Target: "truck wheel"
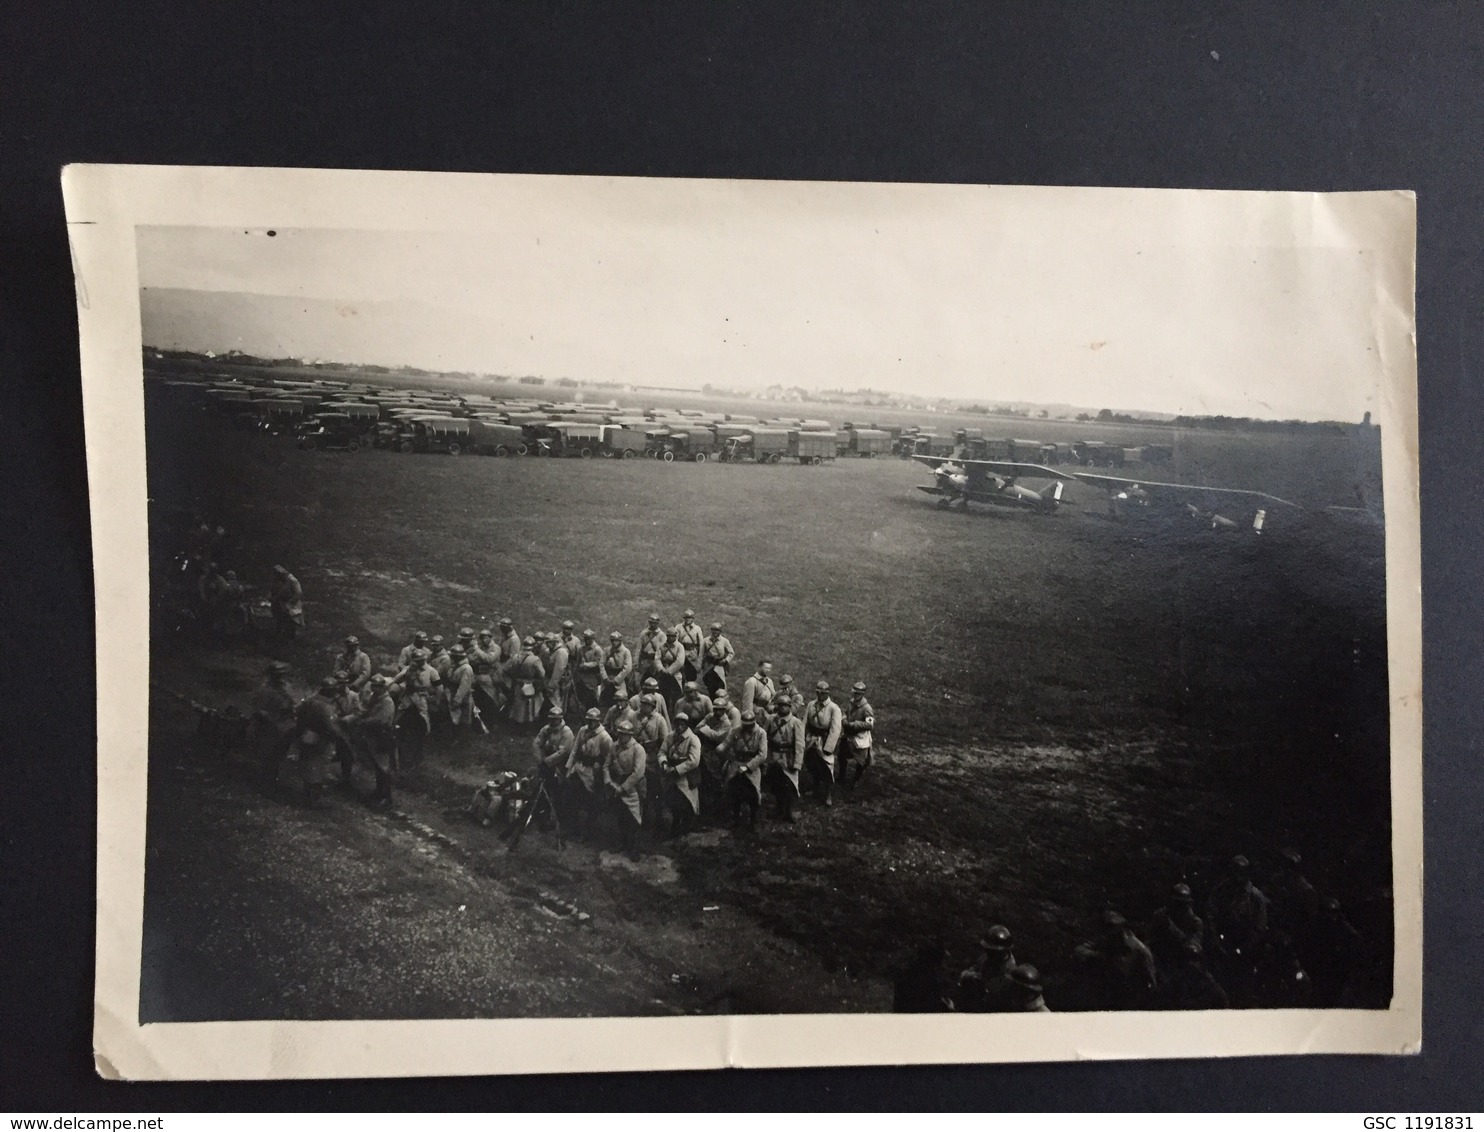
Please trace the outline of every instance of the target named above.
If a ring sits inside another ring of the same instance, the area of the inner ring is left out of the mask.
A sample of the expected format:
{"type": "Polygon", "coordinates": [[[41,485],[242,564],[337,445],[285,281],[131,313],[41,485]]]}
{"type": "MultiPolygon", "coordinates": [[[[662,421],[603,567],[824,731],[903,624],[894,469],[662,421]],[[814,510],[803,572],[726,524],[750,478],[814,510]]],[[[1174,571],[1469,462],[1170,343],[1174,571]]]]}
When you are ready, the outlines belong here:
{"type": "Polygon", "coordinates": [[[517,446],[516,451],[518,455],[524,456],[528,454],[529,450],[527,444],[522,443],[517,446]]]}
{"type": "Polygon", "coordinates": [[[347,451],[351,453],[358,453],[361,449],[361,445],[359,441],[355,440],[350,440],[347,445],[347,451]]]}
{"type": "Polygon", "coordinates": [[[675,458],[673,451],[666,450],[660,458],[667,463],[673,463],[675,458]]]}
{"type": "Polygon", "coordinates": [[[813,466],[822,466],[823,462],[823,457],[819,456],[815,456],[813,459],[813,466]]]}
{"type": "Polygon", "coordinates": [[[410,453],[414,451],[414,444],[409,440],[403,440],[399,446],[399,450],[404,453],[410,453]]]}
{"type": "Polygon", "coordinates": [[[695,463],[703,463],[707,461],[707,454],[702,451],[698,451],[692,456],[695,463]]]}
{"type": "Polygon", "coordinates": [[[774,452],[769,458],[769,463],[774,464],[780,463],[781,459],[781,454],[774,452]]]}
{"type": "Polygon", "coordinates": [[[504,458],[509,456],[510,452],[507,446],[499,443],[494,450],[493,455],[498,458],[504,458]]]}
{"type": "Polygon", "coordinates": [[[635,458],[635,454],[634,450],[625,448],[622,452],[622,457],[620,458],[627,460],[635,458]]]}
{"type": "Polygon", "coordinates": [[[298,447],[303,450],[310,451],[314,450],[316,446],[315,440],[311,437],[301,437],[298,443],[298,447]]]}
{"type": "Polygon", "coordinates": [[[461,446],[457,443],[449,443],[447,449],[448,454],[451,456],[456,456],[460,454],[462,450],[461,446]]]}
{"type": "Polygon", "coordinates": [[[588,459],[592,457],[593,453],[591,447],[582,447],[580,451],[580,458],[584,459],[588,459]]]}

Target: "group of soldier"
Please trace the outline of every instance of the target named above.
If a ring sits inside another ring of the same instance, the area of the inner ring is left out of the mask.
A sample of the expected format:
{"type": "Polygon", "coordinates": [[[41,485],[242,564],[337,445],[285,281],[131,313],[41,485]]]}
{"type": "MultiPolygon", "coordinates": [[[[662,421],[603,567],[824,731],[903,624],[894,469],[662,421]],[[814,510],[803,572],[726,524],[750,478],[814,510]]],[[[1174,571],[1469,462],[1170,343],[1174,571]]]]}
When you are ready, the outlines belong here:
{"type": "MultiPolygon", "coordinates": [[[[618,630],[601,647],[592,628],[578,633],[573,622],[522,637],[507,616],[494,627],[460,629],[452,642],[419,630],[381,672],[355,636],[347,637],[330,673],[310,697],[298,703],[288,687],[288,665],[270,664],[253,713],[263,775],[276,784],[284,758],[296,754],[309,803],[321,797],[336,761],[348,786],[358,761],[369,764],[376,776],[375,802],[389,807],[398,770],[419,763],[430,735],[488,733],[491,723],[517,730],[535,728],[533,773],[560,820],[582,837],[611,814],[626,850],[635,853],[641,828],[661,837],[682,837],[704,817],[725,818],[759,832],[767,794],[774,798],[778,821],[795,822],[800,798],[811,794],[823,807],[833,806],[837,785],[852,789],[873,762],[875,719],[864,682],[856,682],[844,707],[832,698],[830,685],[821,679],[807,698],[786,674],[775,680],[771,663],[762,658],[732,696],[736,653],[718,621],[703,629],[690,609],[668,630],[656,612],[631,649],[618,630]]],[[[507,776],[482,786],[469,809],[485,825],[511,816],[507,803],[529,779],[507,776]]]]}
{"type": "MultiPolygon", "coordinates": [[[[1054,980],[1053,999],[1058,1010],[1204,1010],[1251,1006],[1282,1008],[1348,1006],[1363,959],[1363,940],[1333,897],[1323,898],[1303,873],[1300,853],[1285,847],[1260,889],[1254,880],[1252,867],[1245,855],[1233,858],[1224,877],[1211,887],[1201,916],[1190,885],[1178,882],[1142,928],[1136,928],[1116,909],[1103,911],[1097,933],[1076,948],[1061,977],[1054,980]]],[[[894,1008],[900,1012],[1048,1012],[1039,968],[1017,959],[1010,929],[996,924],[979,939],[977,959],[954,980],[943,977],[946,948],[941,940],[924,944],[896,977],[894,1008]]]]}

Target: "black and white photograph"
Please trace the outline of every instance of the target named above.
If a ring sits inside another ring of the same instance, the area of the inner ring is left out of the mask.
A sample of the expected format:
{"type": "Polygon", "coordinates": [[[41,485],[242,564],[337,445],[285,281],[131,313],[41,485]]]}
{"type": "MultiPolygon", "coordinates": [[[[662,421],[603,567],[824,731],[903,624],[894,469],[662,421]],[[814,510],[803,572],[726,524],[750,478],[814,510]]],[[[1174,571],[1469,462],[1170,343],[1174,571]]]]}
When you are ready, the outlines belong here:
{"type": "MultiPolygon", "coordinates": [[[[1138,1020],[1103,1056],[1157,1056],[1161,1035],[1242,1033],[1248,1050],[1403,1049],[1416,1029],[1420,958],[1420,863],[1416,590],[1415,383],[1411,304],[1413,201],[1408,194],[1277,194],[953,186],[390,175],[374,209],[335,201],[351,173],[273,196],[261,170],[181,178],[179,218],[151,197],[112,244],[133,258],[121,277],[78,268],[83,336],[105,290],[130,303],[86,387],[95,524],[120,530],[119,585],[139,567],[126,630],[147,674],[135,670],[116,763],[134,833],[112,844],[135,872],[132,1033],[178,1024],[659,1019],[869,1020],[883,1040],[939,1026],[931,1060],[1016,1058],[985,1043],[1013,1033],[1027,1057],[1071,1056],[1079,1021],[1138,1020]],[[137,504],[103,515],[96,493],[138,481],[137,504]],[[132,370],[119,416],[104,415],[99,388],[132,370]],[[138,463],[104,464],[109,445],[138,439],[138,463]]],[[[671,1065],[661,1028],[624,1065],[671,1065]]],[[[99,540],[100,649],[111,559],[99,540]]],[[[786,1063],[832,1063],[827,1045],[786,1063]]]]}

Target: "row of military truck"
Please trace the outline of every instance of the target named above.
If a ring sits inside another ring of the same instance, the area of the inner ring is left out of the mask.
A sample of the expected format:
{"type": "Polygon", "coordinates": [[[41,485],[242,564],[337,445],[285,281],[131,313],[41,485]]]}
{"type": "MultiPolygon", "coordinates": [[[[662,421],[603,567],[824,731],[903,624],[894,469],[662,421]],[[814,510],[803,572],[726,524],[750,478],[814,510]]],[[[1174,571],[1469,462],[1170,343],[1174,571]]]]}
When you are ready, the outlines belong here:
{"type": "Polygon", "coordinates": [[[661,460],[820,464],[842,457],[927,456],[1102,466],[1169,462],[1174,448],[1164,445],[1124,446],[1092,441],[1053,443],[1037,440],[986,438],[980,428],[943,431],[915,426],[878,428],[874,423],[845,422],[839,429],[826,420],[710,413],[696,409],[626,410],[618,407],[447,394],[327,381],[270,381],[154,379],[145,385],[152,395],[187,402],[228,420],[234,427],[288,437],[300,448],[357,452],[368,447],[425,453],[661,460]]]}

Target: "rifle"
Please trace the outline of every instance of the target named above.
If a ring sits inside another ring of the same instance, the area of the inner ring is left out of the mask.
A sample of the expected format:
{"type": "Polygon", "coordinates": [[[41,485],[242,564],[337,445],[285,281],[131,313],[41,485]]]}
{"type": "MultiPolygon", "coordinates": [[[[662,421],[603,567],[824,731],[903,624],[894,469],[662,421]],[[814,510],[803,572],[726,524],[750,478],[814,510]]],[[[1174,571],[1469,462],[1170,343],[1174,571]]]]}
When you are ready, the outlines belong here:
{"type": "Polygon", "coordinates": [[[473,722],[479,729],[482,734],[489,735],[490,731],[471,693],[470,702],[471,714],[471,718],[473,722]]]}

